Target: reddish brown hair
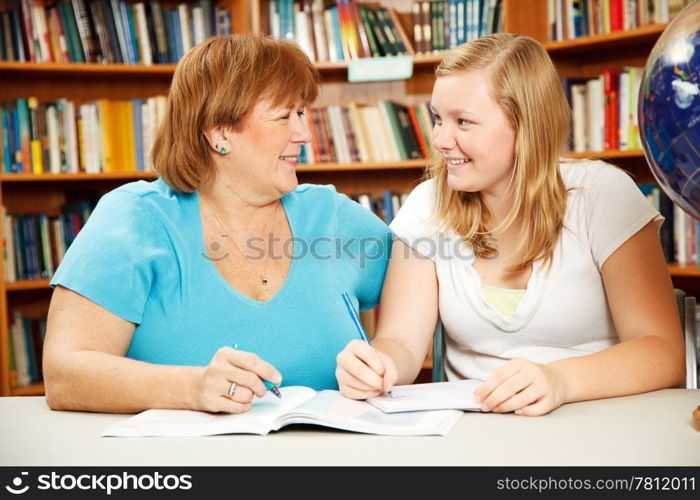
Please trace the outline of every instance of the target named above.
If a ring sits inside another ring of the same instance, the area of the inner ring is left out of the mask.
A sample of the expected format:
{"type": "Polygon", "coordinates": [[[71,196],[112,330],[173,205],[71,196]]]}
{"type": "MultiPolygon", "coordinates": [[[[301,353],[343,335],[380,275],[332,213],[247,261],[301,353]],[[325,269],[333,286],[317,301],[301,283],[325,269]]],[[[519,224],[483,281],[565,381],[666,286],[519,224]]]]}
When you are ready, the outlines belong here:
{"type": "Polygon", "coordinates": [[[252,34],[211,37],[187,52],[176,67],[167,101],[165,115],[158,129],[151,153],[151,163],[155,171],[174,189],[185,192],[195,191],[214,171],[211,148],[203,132],[215,126],[237,127],[261,98],[270,99],[274,106],[294,103],[300,97],[304,106],[311,104],[316,98],[320,82],[319,74],[302,50],[294,44],[252,34]]]}

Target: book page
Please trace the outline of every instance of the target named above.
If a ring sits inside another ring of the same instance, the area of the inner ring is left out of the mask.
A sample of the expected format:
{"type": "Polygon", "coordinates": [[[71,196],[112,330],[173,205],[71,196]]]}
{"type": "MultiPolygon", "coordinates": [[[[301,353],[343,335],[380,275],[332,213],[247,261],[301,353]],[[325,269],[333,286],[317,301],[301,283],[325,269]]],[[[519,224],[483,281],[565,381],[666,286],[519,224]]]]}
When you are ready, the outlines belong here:
{"type": "Polygon", "coordinates": [[[345,430],[370,434],[415,436],[420,435],[446,435],[461,416],[463,412],[450,410],[439,411],[386,414],[364,401],[359,401],[346,398],[337,391],[327,390],[318,393],[318,395],[296,408],[280,419],[281,426],[293,423],[313,424],[345,430]]]}
{"type": "Polygon", "coordinates": [[[479,380],[463,380],[459,381],[432,383],[398,386],[392,388],[392,397],[386,396],[371,398],[366,401],[386,413],[407,412],[429,410],[454,409],[476,411],[480,411],[480,404],[473,400],[473,391],[483,382],[479,380]]]}
{"type": "Polygon", "coordinates": [[[268,391],[263,398],[254,398],[252,410],[242,414],[212,413],[188,410],[151,409],[107,427],[101,436],[137,437],[154,436],[199,436],[240,433],[251,434],[267,434],[272,430],[278,428],[275,422],[278,417],[315,396],[316,392],[312,388],[297,386],[279,388],[283,397],[279,398],[268,391]]]}

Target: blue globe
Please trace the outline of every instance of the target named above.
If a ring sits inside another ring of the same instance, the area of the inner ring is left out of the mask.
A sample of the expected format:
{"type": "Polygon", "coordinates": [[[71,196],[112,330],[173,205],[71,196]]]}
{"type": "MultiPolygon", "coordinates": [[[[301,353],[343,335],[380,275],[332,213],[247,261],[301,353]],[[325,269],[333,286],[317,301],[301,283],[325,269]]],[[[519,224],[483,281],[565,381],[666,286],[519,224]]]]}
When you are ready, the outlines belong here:
{"type": "Polygon", "coordinates": [[[659,184],[672,201],[696,219],[700,219],[700,2],[696,0],[680,12],[671,22],[657,41],[648,59],[641,84],[638,108],[640,135],[646,158],[659,184]]]}

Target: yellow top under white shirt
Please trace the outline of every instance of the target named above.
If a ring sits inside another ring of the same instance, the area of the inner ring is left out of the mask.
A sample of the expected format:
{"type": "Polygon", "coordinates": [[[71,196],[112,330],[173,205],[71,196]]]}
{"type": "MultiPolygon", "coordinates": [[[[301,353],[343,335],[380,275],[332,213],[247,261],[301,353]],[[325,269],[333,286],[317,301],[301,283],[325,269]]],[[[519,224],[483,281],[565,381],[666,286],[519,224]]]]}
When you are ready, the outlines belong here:
{"type": "Polygon", "coordinates": [[[502,315],[506,317],[513,315],[526,290],[522,289],[509,289],[482,284],[481,289],[486,303],[493,307],[502,315]]]}

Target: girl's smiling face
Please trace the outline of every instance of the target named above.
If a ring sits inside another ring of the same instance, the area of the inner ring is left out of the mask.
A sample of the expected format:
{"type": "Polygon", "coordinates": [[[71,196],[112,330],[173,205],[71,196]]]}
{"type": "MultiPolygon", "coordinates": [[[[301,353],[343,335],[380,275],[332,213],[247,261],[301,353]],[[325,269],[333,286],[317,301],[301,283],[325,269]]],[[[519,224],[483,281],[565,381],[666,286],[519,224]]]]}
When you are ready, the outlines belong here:
{"type": "Polygon", "coordinates": [[[515,138],[515,130],[500,106],[493,100],[489,91],[490,85],[485,71],[468,71],[437,77],[431,100],[431,108],[436,120],[433,132],[433,145],[447,161],[448,185],[453,190],[469,192],[481,192],[491,195],[502,196],[507,192],[514,164],[515,138]]]}

